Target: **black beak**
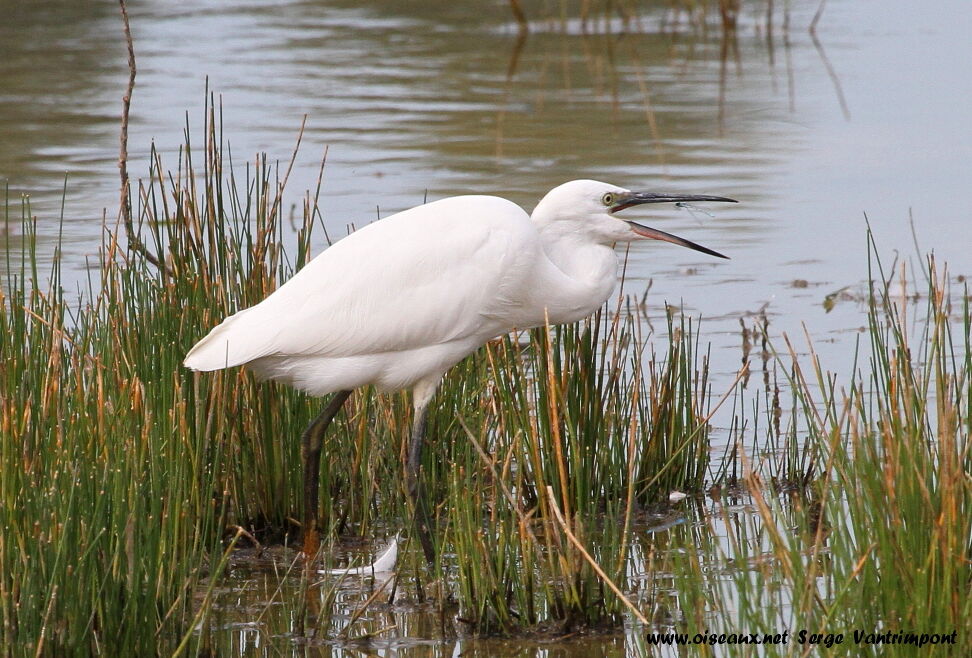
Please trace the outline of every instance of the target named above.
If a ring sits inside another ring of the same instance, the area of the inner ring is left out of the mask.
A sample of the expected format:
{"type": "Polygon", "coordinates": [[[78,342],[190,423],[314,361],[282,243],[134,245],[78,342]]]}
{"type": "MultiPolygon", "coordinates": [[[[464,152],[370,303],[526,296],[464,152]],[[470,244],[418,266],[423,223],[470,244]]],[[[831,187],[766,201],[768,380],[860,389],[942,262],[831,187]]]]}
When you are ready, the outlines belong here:
{"type": "MultiPolygon", "coordinates": [[[[737,203],[734,199],[724,197],[707,195],[687,195],[640,192],[632,192],[619,195],[617,202],[609,210],[612,214],[633,206],[652,203],[703,202],[726,202],[737,203]]],[[[713,256],[727,259],[727,256],[698,244],[663,231],[644,226],[629,220],[626,220],[636,234],[644,238],[659,240],[685,247],[713,256]]]]}

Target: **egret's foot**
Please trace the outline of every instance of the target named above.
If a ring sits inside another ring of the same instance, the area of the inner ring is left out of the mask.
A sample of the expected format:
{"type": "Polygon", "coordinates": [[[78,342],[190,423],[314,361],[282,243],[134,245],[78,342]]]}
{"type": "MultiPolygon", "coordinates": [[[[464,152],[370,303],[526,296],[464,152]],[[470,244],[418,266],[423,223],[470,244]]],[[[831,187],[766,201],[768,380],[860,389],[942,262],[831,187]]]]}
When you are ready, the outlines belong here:
{"type": "Polygon", "coordinates": [[[326,429],[350,394],[351,390],[337,391],[322,411],[310,424],[303,434],[301,441],[301,453],[303,469],[303,552],[305,560],[310,565],[316,558],[320,547],[319,502],[318,498],[321,454],[326,429]]]}
{"type": "Polygon", "coordinates": [[[303,543],[302,554],[306,563],[310,565],[316,558],[320,548],[320,535],[315,523],[305,529],[303,539],[303,543]]]}

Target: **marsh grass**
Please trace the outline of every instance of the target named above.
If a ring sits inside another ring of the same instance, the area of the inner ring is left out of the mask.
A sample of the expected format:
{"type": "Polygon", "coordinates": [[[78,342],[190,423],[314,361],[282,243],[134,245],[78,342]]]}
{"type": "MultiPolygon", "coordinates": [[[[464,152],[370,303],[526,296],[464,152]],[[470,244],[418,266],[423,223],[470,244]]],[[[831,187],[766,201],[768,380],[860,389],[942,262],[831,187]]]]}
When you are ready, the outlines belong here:
{"type": "MultiPolygon", "coordinates": [[[[804,442],[818,467],[816,475],[779,497],[750,462],[742,464],[741,492],[724,495],[704,518],[708,539],[700,545],[698,534],[682,540],[705,558],[675,554],[677,579],[685,583],[684,622],[673,626],[694,634],[705,629],[760,629],[764,632],[843,634],[843,646],[833,645],[843,655],[888,651],[887,644],[857,643],[854,634],[893,634],[885,639],[905,651],[918,652],[918,647],[907,643],[908,633],[954,637],[941,648],[952,655],[968,655],[972,642],[972,456],[970,445],[972,353],[969,342],[970,315],[968,289],[952,294],[948,275],[929,257],[924,274],[926,289],[917,296],[891,295],[892,284],[871,244],[872,281],[868,299],[868,330],[846,384],[825,369],[811,349],[809,364],[799,362],[788,339],[779,361],[788,363],[789,388],[793,401],[789,423],[807,428],[804,442]],[[729,511],[741,498],[749,509],[744,515],[729,511]]],[[[800,653],[816,648],[792,638],[790,647],[777,647],[778,653],[800,653]]],[[[904,267],[899,290],[907,290],[904,267]]]]}
{"type": "MultiPolygon", "coordinates": [[[[320,404],[280,385],[257,383],[243,370],[194,375],[180,365],[188,348],[223,317],[264,298],[309,258],[312,228],[319,218],[316,189],[306,195],[293,234],[282,197],[289,167],[262,159],[234,167],[212,106],[206,112],[204,153],[193,152],[188,132],[176,169],[167,171],[154,148],[134,205],[144,247],[125,245],[124,234],[107,225],[98,266],[77,301],[65,297],[57,257],[50,272],[40,272],[31,210],[23,208],[21,251],[10,255],[2,309],[2,533],[0,559],[4,645],[31,652],[101,652],[110,637],[113,652],[202,651],[210,642],[204,630],[230,542],[290,543],[299,531],[299,435],[320,404]],[[145,248],[165,264],[154,268],[145,248]]],[[[622,585],[631,511],[669,486],[700,487],[707,460],[707,428],[696,419],[703,392],[679,379],[701,367],[677,350],[643,377],[641,337],[633,320],[609,309],[586,323],[526,333],[496,341],[450,373],[438,394],[428,430],[436,439],[424,465],[437,508],[437,540],[447,556],[428,577],[446,583],[439,601],[450,600],[453,569],[461,614],[474,633],[513,632],[549,622],[565,629],[619,623],[622,607],[553,523],[547,487],[574,534],[622,585]],[[652,418],[663,418],[668,432],[646,432],[652,418]]],[[[331,532],[371,535],[376,522],[411,518],[402,494],[404,444],[411,413],[406,395],[379,396],[366,389],[354,395],[330,433],[323,468],[323,507],[331,532]]],[[[674,341],[675,351],[691,340],[688,331],[674,341]]],[[[427,597],[420,577],[413,596],[427,597]]]]}
{"type": "Polygon", "coordinates": [[[107,283],[94,298],[75,306],[67,301],[58,284],[57,263],[46,292],[37,283],[34,225],[26,220],[20,271],[10,271],[0,307],[0,388],[1,487],[0,594],[4,647],[38,655],[65,650],[96,653],[107,651],[106,642],[139,653],[153,652],[159,637],[176,640],[194,613],[193,593],[215,575],[209,567],[222,556],[221,529],[228,510],[220,496],[219,465],[224,460],[223,444],[203,437],[193,408],[182,395],[189,387],[175,368],[179,360],[165,346],[164,326],[145,327],[141,307],[129,296],[137,281],[106,258],[101,274],[107,283]]]}
{"type": "MultiPolygon", "coordinates": [[[[194,375],[180,365],[188,348],[223,317],[264,298],[310,257],[318,194],[314,189],[285,216],[284,188],[290,165],[258,160],[234,165],[211,106],[206,109],[204,152],[193,152],[188,134],[175,171],[167,171],[155,150],[135,205],[145,244],[166,263],[160,270],[110,226],[86,290],[75,300],[62,292],[59,260],[41,272],[30,208],[23,206],[18,239],[9,251],[0,314],[0,625],[5,654],[194,654],[242,650],[231,617],[239,609],[270,638],[363,647],[396,623],[387,606],[401,606],[435,620],[435,636],[541,634],[632,626],[631,604],[661,629],[711,627],[888,627],[969,629],[970,603],[969,307],[953,308],[946,278],[929,262],[927,307],[911,325],[878,272],[870,299],[868,339],[847,383],[840,386],[813,356],[806,365],[790,349],[766,358],[761,402],[753,403],[738,377],[730,391],[711,391],[707,354],[691,321],[670,308],[661,354],[652,353],[637,311],[620,298],[583,323],[517,333],[494,341],[448,373],[432,405],[424,470],[435,518],[439,562],[428,570],[416,550],[407,550],[389,590],[355,589],[299,570],[287,548],[300,531],[299,435],[321,403],[238,370],[194,375]],[[224,587],[240,568],[237,548],[256,542],[282,551],[258,605],[236,605],[243,595],[224,587]],[[690,521],[648,533],[644,516],[674,489],[698,494],[714,483],[722,487],[711,510],[698,497],[684,509],[690,521]],[[712,412],[732,392],[734,443],[719,463],[711,461],[712,412]],[[744,520],[733,509],[735,496],[752,511],[744,520]]],[[[406,394],[355,393],[330,429],[322,474],[328,562],[337,537],[389,535],[411,519],[401,482],[411,410],[406,394]]]]}
{"type": "Polygon", "coordinates": [[[554,519],[560,511],[570,530],[614,582],[625,588],[632,514],[645,504],[663,499],[672,483],[691,490],[701,489],[708,459],[708,431],[697,412],[705,392],[669,386],[681,371],[694,367],[679,350],[691,338],[676,339],[660,373],[645,377],[637,325],[633,317],[605,311],[580,324],[534,330],[525,345],[509,337],[488,346],[485,353],[487,395],[462,422],[464,435],[458,435],[448,462],[448,543],[455,550],[461,618],[477,632],[514,632],[546,625],[562,633],[577,628],[619,625],[625,607],[554,519]],[[663,442],[658,432],[648,431],[654,421],[669,428],[663,442]]]}

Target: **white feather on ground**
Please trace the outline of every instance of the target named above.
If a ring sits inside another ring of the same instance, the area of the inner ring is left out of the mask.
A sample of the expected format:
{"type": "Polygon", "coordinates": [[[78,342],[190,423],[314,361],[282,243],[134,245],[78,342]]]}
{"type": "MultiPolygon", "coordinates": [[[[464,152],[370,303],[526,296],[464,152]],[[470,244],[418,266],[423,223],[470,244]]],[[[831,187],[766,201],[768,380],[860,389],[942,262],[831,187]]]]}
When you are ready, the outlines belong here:
{"type": "Polygon", "coordinates": [[[397,533],[385,549],[378,555],[373,563],[357,567],[347,568],[339,568],[327,570],[320,570],[319,573],[330,575],[369,575],[389,572],[394,570],[397,563],[398,547],[401,533],[397,533]]]}

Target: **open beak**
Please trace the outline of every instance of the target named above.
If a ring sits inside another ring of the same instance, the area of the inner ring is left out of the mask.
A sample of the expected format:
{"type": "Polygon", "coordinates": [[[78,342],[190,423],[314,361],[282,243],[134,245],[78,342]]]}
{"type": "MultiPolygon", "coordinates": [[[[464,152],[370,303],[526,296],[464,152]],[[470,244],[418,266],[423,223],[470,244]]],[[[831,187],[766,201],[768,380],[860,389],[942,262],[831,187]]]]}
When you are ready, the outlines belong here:
{"type": "MultiPolygon", "coordinates": [[[[617,203],[609,209],[612,214],[633,206],[651,203],[704,202],[727,202],[736,203],[734,199],[723,197],[707,195],[690,195],[664,194],[644,192],[631,192],[620,195],[617,203]]],[[[713,256],[727,259],[727,256],[698,244],[666,232],[648,227],[629,220],[625,220],[635,233],[643,238],[659,240],[682,246],[713,256]]]]}

